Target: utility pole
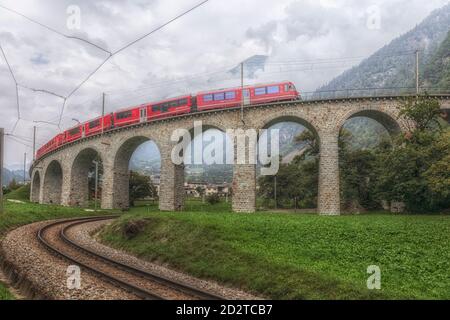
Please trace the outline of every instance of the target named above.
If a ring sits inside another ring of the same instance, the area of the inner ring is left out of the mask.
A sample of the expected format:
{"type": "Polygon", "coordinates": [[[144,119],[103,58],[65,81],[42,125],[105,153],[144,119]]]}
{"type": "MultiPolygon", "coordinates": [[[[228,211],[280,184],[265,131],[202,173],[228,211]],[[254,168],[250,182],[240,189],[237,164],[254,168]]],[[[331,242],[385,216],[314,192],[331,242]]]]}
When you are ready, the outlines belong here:
{"type": "Polygon", "coordinates": [[[241,62],[241,121],[244,122],[244,64],[245,63],[241,62]]]}
{"type": "Polygon", "coordinates": [[[277,209],[277,177],[278,176],[274,175],[274,195],[275,205],[275,209],[277,209]]]}
{"type": "Polygon", "coordinates": [[[27,155],[28,154],[24,153],[24,161],[23,170],[24,174],[23,179],[23,185],[25,185],[26,181],[26,163],[27,155]]]}
{"type": "Polygon", "coordinates": [[[36,126],[34,126],[33,129],[33,163],[36,159],[36,126]]]}
{"type": "Polygon", "coordinates": [[[2,128],[0,128],[0,185],[1,189],[0,196],[0,213],[3,213],[3,162],[4,142],[4,129],[2,128]]]}
{"type": "Polygon", "coordinates": [[[98,161],[94,160],[93,162],[95,165],[95,187],[94,204],[94,211],[97,211],[97,207],[98,189],[98,161]]]}
{"type": "Polygon", "coordinates": [[[416,93],[418,96],[419,92],[419,52],[417,49],[416,54],[416,59],[415,57],[416,63],[416,93]]]}
{"type": "Polygon", "coordinates": [[[105,94],[103,91],[102,98],[102,114],[101,124],[102,126],[101,133],[103,136],[104,130],[104,124],[105,108],[105,94]]]}

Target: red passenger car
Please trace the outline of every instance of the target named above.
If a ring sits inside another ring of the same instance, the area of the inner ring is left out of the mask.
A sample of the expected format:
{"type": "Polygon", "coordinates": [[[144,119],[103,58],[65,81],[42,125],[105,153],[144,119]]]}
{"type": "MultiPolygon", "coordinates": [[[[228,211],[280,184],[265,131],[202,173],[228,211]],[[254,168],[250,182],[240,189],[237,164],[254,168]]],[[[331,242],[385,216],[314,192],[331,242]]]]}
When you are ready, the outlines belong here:
{"type": "Polygon", "coordinates": [[[59,134],[53,138],[48,142],[40,148],[38,150],[36,155],[38,159],[39,158],[45,154],[54,150],[60,146],[64,144],[64,134],[62,133],[60,134],[59,134]]]}
{"type": "Polygon", "coordinates": [[[137,123],[144,121],[146,121],[146,110],[147,110],[146,106],[141,106],[139,107],[135,107],[128,109],[116,112],[113,115],[113,126],[116,127],[120,127],[129,125],[137,123]],[[141,116],[142,113],[142,118],[141,116]]]}
{"type": "Polygon", "coordinates": [[[72,128],[66,131],[65,132],[65,138],[64,142],[67,143],[77,140],[83,137],[83,125],[79,125],[77,126],[72,128]]]}
{"type": "Polygon", "coordinates": [[[280,101],[293,100],[298,99],[300,96],[293,83],[291,82],[283,82],[277,83],[249,86],[243,88],[224,89],[198,93],[197,96],[197,106],[198,110],[207,110],[219,108],[226,108],[240,106],[242,102],[245,105],[252,105],[280,101]]]}
{"type": "Polygon", "coordinates": [[[248,92],[250,95],[250,104],[258,104],[274,102],[279,101],[294,100],[300,98],[299,92],[296,90],[295,85],[291,82],[283,82],[281,83],[277,83],[262,85],[255,85],[254,87],[248,88],[249,92],[244,91],[244,100],[248,92]]]}
{"type": "Polygon", "coordinates": [[[87,122],[83,125],[84,127],[85,136],[89,136],[101,133],[103,128],[103,131],[108,131],[110,128],[111,130],[113,114],[109,114],[103,117],[99,117],[88,122],[87,122]]]}
{"type": "Polygon", "coordinates": [[[234,88],[232,89],[225,89],[214,91],[205,92],[201,92],[197,94],[197,110],[201,111],[219,108],[223,108],[239,106],[241,103],[241,88],[234,88]]]}
{"type": "Polygon", "coordinates": [[[149,120],[161,118],[165,117],[169,117],[190,112],[193,104],[193,100],[191,96],[183,96],[164,100],[154,104],[148,105],[147,110],[147,115],[149,120]]]}

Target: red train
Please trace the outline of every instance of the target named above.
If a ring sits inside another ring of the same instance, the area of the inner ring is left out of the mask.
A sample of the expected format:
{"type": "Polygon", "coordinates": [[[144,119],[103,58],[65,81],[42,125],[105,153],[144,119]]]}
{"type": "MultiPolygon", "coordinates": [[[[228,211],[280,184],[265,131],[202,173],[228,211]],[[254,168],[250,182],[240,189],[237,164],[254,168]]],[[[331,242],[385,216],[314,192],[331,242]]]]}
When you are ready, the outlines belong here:
{"type": "Polygon", "coordinates": [[[39,158],[65,144],[115,128],[122,127],[157,119],[170,117],[188,113],[218,109],[230,108],[240,106],[243,101],[244,106],[261,104],[273,102],[300,99],[300,95],[292,82],[285,81],[277,83],[265,84],[235,88],[224,89],[202,92],[192,95],[178,97],[121,110],[89,121],[67,130],[59,134],[43,146],[37,152],[36,157],[39,158]]]}

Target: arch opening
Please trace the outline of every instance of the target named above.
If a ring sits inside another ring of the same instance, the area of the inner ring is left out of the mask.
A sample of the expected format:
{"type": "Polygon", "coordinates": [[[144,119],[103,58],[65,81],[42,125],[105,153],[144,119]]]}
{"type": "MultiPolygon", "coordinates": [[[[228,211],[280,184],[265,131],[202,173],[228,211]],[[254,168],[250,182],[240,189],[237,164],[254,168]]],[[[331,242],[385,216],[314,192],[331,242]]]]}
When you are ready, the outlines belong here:
{"type": "Polygon", "coordinates": [[[183,155],[184,173],[184,193],[187,200],[184,205],[186,209],[192,211],[207,202],[214,204],[219,203],[229,211],[231,208],[231,195],[233,177],[234,151],[231,137],[227,135],[224,129],[211,125],[202,126],[201,131],[192,129],[190,130],[191,136],[191,142],[186,148],[186,154],[183,155]]]}
{"type": "Polygon", "coordinates": [[[43,203],[48,204],[61,204],[62,185],[63,179],[63,170],[61,165],[57,160],[53,160],[48,166],[45,172],[44,178],[43,191],[43,203]]]}
{"type": "Polygon", "coordinates": [[[34,175],[33,176],[31,187],[31,202],[38,203],[39,203],[40,199],[41,185],[41,179],[39,171],[35,171],[34,175]]]}
{"type": "Polygon", "coordinates": [[[154,141],[147,137],[141,136],[128,139],[120,146],[114,158],[114,175],[113,180],[114,208],[128,209],[131,206],[140,206],[144,205],[157,207],[159,199],[159,192],[161,169],[161,155],[159,146],[154,141]]]}
{"type": "Polygon", "coordinates": [[[389,115],[383,112],[376,110],[365,110],[354,113],[347,118],[341,128],[345,126],[345,123],[348,123],[349,120],[356,118],[367,118],[372,120],[378,123],[385,128],[385,129],[392,137],[400,133],[401,133],[401,128],[398,122],[393,118],[389,115]]]}
{"type": "Polygon", "coordinates": [[[275,174],[265,175],[261,175],[261,165],[259,160],[257,173],[258,179],[258,206],[269,209],[288,210],[301,210],[312,212],[317,211],[318,201],[319,171],[320,139],[317,131],[312,124],[305,120],[294,116],[284,116],[269,121],[263,128],[268,130],[261,136],[258,142],[258,147],[261,148],[263,144],[267,144],[266,148],[269,150],[268,155],[274,152],[279,155],[279,168],[275,174]],[[278,130],[279,134],[278,150],[272,150],[270,138],[272,130],[278,130]]]}
{"type": "Polygon", "coordinates": [[[394,137],[401,132],[399,124],[388,115],[375,111],[369,110],[356,113],[347,119],[340,129],[339,136],[339,169],[341,197],[341,211],[356,213],[377,209],[383,209],[384,203],[374,198],[374,190],[376,182],[377,158],[385,151],[392,147],[394,137]]]}
{"type": "Polygon", "coordinates": [[[69,205],[73,206],[84,207],[88,207],[96,204],[101,197],[103,180],[103,161],[98,151],[92,148],[86,148],[79,152],[72,163],[71,172],[71,180],[69,205]]]}

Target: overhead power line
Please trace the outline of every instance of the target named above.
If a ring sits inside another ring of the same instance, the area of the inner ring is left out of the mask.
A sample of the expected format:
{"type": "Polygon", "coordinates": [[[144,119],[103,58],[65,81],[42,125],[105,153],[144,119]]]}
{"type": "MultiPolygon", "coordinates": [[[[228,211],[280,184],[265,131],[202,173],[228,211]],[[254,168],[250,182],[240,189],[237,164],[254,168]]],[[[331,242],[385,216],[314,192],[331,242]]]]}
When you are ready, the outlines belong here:
{"type": "Polygon", "coordinates": [[[24,14],[13,9],[7,7],[3,5],[0,5],[0,9],[1,8],[15,14],[20,16],[31,22],[40,26],[46,29],[63,37],[70,39],[78,40],[84,42],[101,50],[109,54],[111,54],[112,53],[108,50],[88,40],[75,36],[68,35],[57,30],[34,19],[29,17],[24,14]]]}
{"type": "MultiPolygon", "coordinates": [[[[203,5],[210,0],[205,0],[187,10],[166,22],[147,33],[117,50],[115,51],[107,57],[90,73],[88,75],[84,80],[71,91],[67,97],[67,100],[84,85],[97,71],[101,69],[106,62],[111,58],[117,54],[123,51],[131,46],[147,37],[160,30],[184,16],[203,5]]],[[[65,102],[61,111],[61,113],[59,122],[59,126],[61,123],[62,116],[65,108],[65,102]]]]}
{"type": "MultiPolygon", "coordinates": [[[[20,117],[20,109],[19,100],[18,83],[15,76],[13,71],[4,51],[0,43],[0,49],[2,53],[4,60],[6,63],[8,67],[10,73],[12,77],[15,84],[16,99],[16,103],[18,119],[19,121],[20,117]]],[[[15,125],[14,128],[15,130],[15,125]]],[[[17,126],[17,123],[16,124],[17,126]]]]}

